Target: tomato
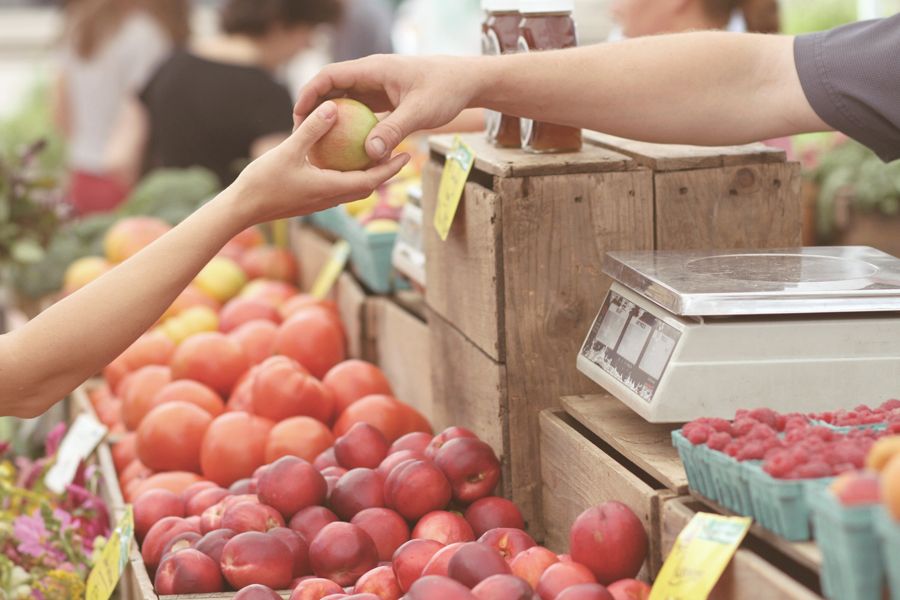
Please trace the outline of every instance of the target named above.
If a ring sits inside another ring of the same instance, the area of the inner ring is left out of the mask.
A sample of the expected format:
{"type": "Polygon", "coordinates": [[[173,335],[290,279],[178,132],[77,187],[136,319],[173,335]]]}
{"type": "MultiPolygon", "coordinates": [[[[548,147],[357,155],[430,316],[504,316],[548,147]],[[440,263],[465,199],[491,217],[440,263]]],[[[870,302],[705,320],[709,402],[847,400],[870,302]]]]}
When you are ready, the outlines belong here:
{"type": "Polygon", "coordinates": [[[168,402],[177,401],[188,402],[201,408],[214,417],[224,412],[225,408],[222,398],[211,388],[201,383],[185,379],[171,382],[162,388],[153,399],[154,407],[168,402]]]}
{"type": "Polygon", "coordinates": [[[203,474],[208,479],[224,487],[228,487],[237,480],[250,477],[257,468],[265,463],[265,448],[268,436],[275,423],[271,420],[244,412],[239,411],[225,413],[214,419],[207,430],[202,443],[200,459],[203,474]]]}
{"type": "Polygon", "coordinates": [[[324,309],[317,308],[300,311],[282,324],[276,336],[274,352],[292,358],[308,369],[315,378],[321,379],[334,366],[345,359],[345,343],[343,327],[324,309]]]}
{"type": "Polygon", "coordinates": [[[255,414],[277,421],[296,416],[310,416],[322,422],[330,422],[333,414],[333,396],[323,385],[296,362],[286,357],[279,356],[267,359],[259,366],[253,382],[252,393],[252,407],[255,414]]]}
{"type": "Polygon", "coordinates": [[[376,365],[361,360],[351,359],[340,363],[327,372],[323,380],[323,384],[332,391],[336,402],[335,411],[338,416],[352,403],[368,395],[378,394],[393,395],[391,386],[384,374],[376,365]]]}
{"type": "Polygon", "coordinates": [[[175,349],[175,343],[163,333],[158,331],[152,331],[142,335],[128,348],[123,352],[122,357],[130,371],[134,371],[149,365],[159,365],[168,366],[175,349]]]}
{"type": "Polygon", "coordinates": [[[205,433],[213,418],[207,411],[191,403],[175,400],[160,405],[150,411],[142,421],[137,431],[137,454],[142,463],[156,471],[181,471],[200,472],[200,450],[205,433]]]}
{"type": "Polygon", "coordinates": [[[134,432],[129,432],[118,439],[111,447],[111,453],[116,471],[121,473],[131,463],[137,458],[136,447],[136,440],[137,434],[134,432]]]}
{"type": "Polygon", "coordinates": [[[338,419],[333,429],[335,436],[341,436],[354,424],[358,422],[365,422],[380,430],[390,443],[403,435],[416,431],[431,432],[431,428],[423,425],[417,418],[413,418],[410,412],[411,407],[405,406],[391,396],[385,395],[372,395],[361,399],[349,406],[338,419]]]}
{"type": "Polygon", "coordinates": [[[269,433],[265,453],[265,463],[270,463],[285,455],[297,456],[312,463],[319,454],[333,445],[335,439],[330,429],[323,423],[313,418],[305,416],[299,416],[286,419],[275,425],[269,433]]]}
{"type": "Polygon", "coordinates": [[[316,307],[323,308],[329,311],[336,321],[340,324],[340,318],[338,308],[334,300],[320,299],[308,294],[298,294],[286,300],[278,309],[283,320],[285,321],[302,310],[312,307],[316,307]]]}
{"type": "Polygon", "coordinates": [[[281,318],[277,309],[269,303],[259,299],[238,297],[231,300],[225,305],[219,314],[219,330],[225,333],[231,332],[246,323],[256,320],[263,320],[275,323],[281,323],[281,318]]]}
{"type": "Polygon", "coordinates": [[[189,379],[203,383],[222,395],[226,395],[230,393],[235,384],[249,367],[248,361],[238,343],[219,332],[206,332],[192,336],[180,344],[172,358],[172,375],[174,379],[189,379]]]}
{"type": "Polygon", "coordinates": [[[191,472],[171,471],[151,475],[132,488],[125,500],[129,502],[137,498],[146,491],[152,489],[165,489],[179,495],[189,486],[203,480],[200,476],[191,472]]]}
{"type": "Polygon", "coordinates": [[[173,379],[169,367],[152,365],[143,367],[127,377],[123,382],[121,386],[124,390],[122,397],[122,418],[127,429],[136,430],[144,416],[155,406],[154,400],[158,392],[173,379]]]}
{"type": "Polygon", "coordinates": [[[272,355],[274,347],[275,338],[279,327],[272,321],[258,319],[244,323],[229,333],[229,337],[240,345],[251,366],[256,365],[272,355]]]}

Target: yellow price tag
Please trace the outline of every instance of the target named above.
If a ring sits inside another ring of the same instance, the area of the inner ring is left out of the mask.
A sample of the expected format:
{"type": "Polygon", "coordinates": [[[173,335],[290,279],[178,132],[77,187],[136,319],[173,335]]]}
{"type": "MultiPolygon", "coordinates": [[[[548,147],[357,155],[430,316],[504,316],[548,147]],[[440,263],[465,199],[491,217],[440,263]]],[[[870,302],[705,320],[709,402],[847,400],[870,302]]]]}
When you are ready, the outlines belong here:
{"type": "Polygon", "coordinates": [[[323,299],[327,296],[343,270],[350,254],[350,246],[348,242],[344,240],[340,240],[333,245],[329,259],[322,269],[319,273],[311,289],[311,295],[319,299],[323,299]]]}
{"type": "Polygon", "coordinates": [[[708,597],[750,528],[752,520],[748,517],[730,517],[706,513],[697,513],[679,535],[653,586],[649,600],[702,600],[708,597]]]}
{"type": "Polygon", "coordinates": [[[439,186],[437,202],[434,220],[434,226],[442,240],[446,241],[456,213],[464,188],[466,181],[474,163],[474,152],[457,136],[446,158],[439,186]]]}
{"type": "Polygon", "coordinates": [[[89,575],[86,587],[86,600],[109,600],[127,564],[129,552],[134,530],[133,517],[131,506],[127,505],[123,516],[100,553],[100,556],[89,575]]]}

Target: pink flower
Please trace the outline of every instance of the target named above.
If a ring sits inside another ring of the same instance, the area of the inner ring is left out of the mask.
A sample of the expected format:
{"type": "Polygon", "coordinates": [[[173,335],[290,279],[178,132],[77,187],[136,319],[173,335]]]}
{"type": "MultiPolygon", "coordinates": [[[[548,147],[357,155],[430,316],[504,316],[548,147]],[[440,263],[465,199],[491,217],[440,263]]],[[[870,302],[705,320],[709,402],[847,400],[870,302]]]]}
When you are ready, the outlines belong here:
{"type": "Polygon", "coordinates": [[[14,536],[19,542],[17,548],[20,553],[39,559],[49,558],[54,562],[58,562],[64,559],[64,554],[52,546],[51,534],[47,529],[44,521],[39,512],[35,511],[32,515],[21,515],[14,520],[13,527],[14,536]]]}
{"type": "Polygon", "coordinates": [[[45,443],[45,454],[48,456],[52,455],[56,453],[66,433],[66,424],[61,422],[48,433],[45,443]]]}

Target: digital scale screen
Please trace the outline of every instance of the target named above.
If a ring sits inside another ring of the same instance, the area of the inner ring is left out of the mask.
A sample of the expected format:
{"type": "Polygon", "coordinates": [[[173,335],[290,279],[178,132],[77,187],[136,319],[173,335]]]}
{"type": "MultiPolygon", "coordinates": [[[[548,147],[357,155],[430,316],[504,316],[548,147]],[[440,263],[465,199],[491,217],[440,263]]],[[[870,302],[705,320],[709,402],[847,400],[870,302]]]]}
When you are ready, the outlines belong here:
{"type": "Polygon", "coordinates": [[[681,334],[679,330],[614,291],[610,291],[582,347],[581,355],[627,387],[647,403],[651,402],[681,334]]]}

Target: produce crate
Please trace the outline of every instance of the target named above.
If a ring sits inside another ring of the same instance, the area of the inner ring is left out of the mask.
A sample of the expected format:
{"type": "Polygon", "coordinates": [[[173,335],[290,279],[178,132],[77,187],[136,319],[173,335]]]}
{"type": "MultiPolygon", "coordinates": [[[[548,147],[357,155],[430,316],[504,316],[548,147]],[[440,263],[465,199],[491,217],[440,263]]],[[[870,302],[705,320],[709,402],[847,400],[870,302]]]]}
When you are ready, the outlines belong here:
{"type": "Polygon", "coordinates": [[[432,398],[430,348],[430,332],[421,296],[412,292],[400,292],[397,297],[377,297],[369,301],[367,322],[371,325],[369,329],[373,351],[371,358],[385,373],[398,399],[414,407],[431,421],[437,431],[450,424],[435,422],[432,398]]]}
{"type": "Polygon", "coordinates": [[[900,555],[900,522],[894,520],[885,509],[881,508],[876,514],[876,526],[885,562],[889,595],[891,600],[900,600],[900,560],[896,560],[900,555]]]}
{"type": "Polygon", "coordinates": [[[541,410],[557,406],[560,396],[597,391],[597,385],[576,370],[578,349],[611,282],[600,270],[606,251],[689,248],[782,247],[800,244],[799,174],[796,165],[784,163],[783,152],[757,148],[681,150],[677,159],[652,146],[633,143],[622,149],[587,144],[582,152],[554,155],[532,155],[488,145],[481,134],[462,135],[476,157],[447,241],[442,241],[432,226],[444,158],[453,144],[453,136],[431,137],[431,158],[423,173],[423,233],[426,256],[426,302],[431,312],[433,356],[453,356],[452,368],[432,369],[436,419],[469,427],[500,449],[505,465],[504,483],[536,533],[540,531],[541,504],[537,420],[541,410]]]}
{"type": "Polygon", "coordinates": [[[823,555],[822,584],[824,595],[831,600],[881,600],[884,588],[885,560],[878,537],[875,520],[880,505],[843,506],[829,490],[823,489],[812,495],[810,501],[813,512],[815,536],[823,555]]]}
{"type": "MultiPolygon", "coordinates": [[[[820,598],[816,591],[797,579],[806,573],[806,581],[815,580],[803,566],[793,563],[767,548],[758,546],[751,533],[738,550],[710,595],[709,600],[810,600],[820,598]]],[[[678,535],[694,515],[705,508],[689,498],[677,498],[664,503],[661,509],[661,548],[664,557],[670,552],[678,535]]]]}

